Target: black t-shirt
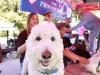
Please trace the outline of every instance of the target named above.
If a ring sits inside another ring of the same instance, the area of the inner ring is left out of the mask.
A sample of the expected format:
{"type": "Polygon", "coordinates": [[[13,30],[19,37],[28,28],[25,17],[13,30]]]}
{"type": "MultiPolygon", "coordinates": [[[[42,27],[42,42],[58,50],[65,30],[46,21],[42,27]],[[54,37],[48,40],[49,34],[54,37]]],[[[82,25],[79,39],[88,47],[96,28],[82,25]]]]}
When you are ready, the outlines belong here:
{"type": "MultiPolygon", "coordinates": [[[[65,37],[60,37],[64,40],[63,41],[64,48],[69,47],[72,45],[69,38],[65,37]]],[[[68,66],[67,65],[67,63],[70,59],[63,55],[63,59],[64,67],[68,66]]]]}
{"type": "MultiPolygon", "coordinates": [[[[66,24],[65,27],[66,28],[71,28],[70,24],[66,24]]],[[[71,34],[73,32],[69,31],[71,32],[66,32],[67,34],[71,34]]]]}
{"type": "Polygon", "coordinates": [[[64,48],[69,47],[73,44],[71,43],[69,38],[65,37],[60,37],[64,40],[63,41],[64,48]]]}
{"type": "Polygon", "coordinates": [[[68,47],[69,50],[74,51],[77,49],[77,46],[76,46],[70,42],[70,39],[66,37],[62,37],[63,41],[64,48],[68,47]]]}
{"type": "MultiPolygon", "coordinates": [[[[24,44],[27,39],[27,34],[26,30],[22,30],[24,31],[21,31],[18,37],[18,39],[16,45],[17,48],[24,44]]],[[[24,63],[23,62],[25,56],[25,52],[23,52],[20,57],[20,63],[24,63]]]]}

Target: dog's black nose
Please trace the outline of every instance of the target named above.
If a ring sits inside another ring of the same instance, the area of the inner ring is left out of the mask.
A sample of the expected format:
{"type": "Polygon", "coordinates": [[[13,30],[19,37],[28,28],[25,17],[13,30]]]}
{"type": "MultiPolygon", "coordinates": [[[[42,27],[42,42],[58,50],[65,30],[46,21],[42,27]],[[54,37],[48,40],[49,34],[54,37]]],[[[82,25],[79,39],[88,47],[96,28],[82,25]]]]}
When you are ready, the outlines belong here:
{"type": "Polygon", "coordinates": [[[50,59],[52,55],[50,51],[47,50],[42,53],[42,58],[45,59],[50,59]]]}

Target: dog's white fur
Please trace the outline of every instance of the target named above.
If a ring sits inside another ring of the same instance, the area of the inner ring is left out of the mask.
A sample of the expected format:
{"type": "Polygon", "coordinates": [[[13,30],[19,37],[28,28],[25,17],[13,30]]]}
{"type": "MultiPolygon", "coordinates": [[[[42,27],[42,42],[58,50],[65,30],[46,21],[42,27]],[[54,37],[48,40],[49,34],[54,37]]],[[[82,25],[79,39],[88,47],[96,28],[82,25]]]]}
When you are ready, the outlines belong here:
{"type": "MultiPolygon", "coordinates": [[[[84,64],[85,68],[86,66],[87,71],[91,72],[93,75],[100,75],[100,72],[98,72],[96,72],[96,69],[100,60],[100,53],[98,52],[95,54],[90,58],[89,57],[90,63],[88,64],[84,64]]],[[[100,67],[99,65],[98,70],[100,71],[100,67]]]]}
{"type": "Polygon", "coordinates": [[[27,67],[28,69],[28,75],[47,75],[42,73],[43,72],[47,71],[45,70],[57,69],[58,71],[52,74],[48,74],[51,75],[63,75],[64,73],[63,57],[63,42],[60,35],[59,31],[54,24],[53,26],[52,24],[45,21],[41,23],[32,28],[32,30],[26,42],[26,48],[27,48],[24,61],[23,63],[23,67],[22,70],[21,75],[26,75],[27,71],[27,67]],[[42,53],[46,50],[50,51],[52,55],[50,59],[43,59],[42,57],[42,53]],[[41,62],[42,59],[42,61],[46,60],[49,61],[49,65],[47,66],[43,66],[41,62]],[[37,37],[39,37],[42,39],[40,40],[36,40],[37,37]],[[52,38],[53,36],[54,40],[52,42],[52,38]]]}

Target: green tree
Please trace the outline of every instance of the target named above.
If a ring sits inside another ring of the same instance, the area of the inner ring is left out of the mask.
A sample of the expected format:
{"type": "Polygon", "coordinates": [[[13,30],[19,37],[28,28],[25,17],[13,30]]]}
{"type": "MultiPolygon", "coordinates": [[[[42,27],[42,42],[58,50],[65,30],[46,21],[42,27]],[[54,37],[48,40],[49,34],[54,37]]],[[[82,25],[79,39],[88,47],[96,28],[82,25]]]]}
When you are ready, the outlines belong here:
{"type": "Polygon", "coordinates": [[[77,17],[79,22],[81,18],[81,16],[79,15],[77,14],[75,10],[72,10],[72,17],[76,19],[77,22],[77,17]],[[78,17],[76,16],[78,15],[78,17]]]}
{"type": "Polygon", "coordinates": [[[27,13],[29,12],[26,12],[20,11],[19,6],[20,4],[20,0],[1,0],[0,3],[0,10],[1,8],[0,13],[0,20],[4,20],[10,22],[15,23],[15,27],[19,30],[21,30],[25,28],[26,26],[26,21],[27,13]]]}
{"type": "Polygon", "coordinates": [[[56,23],[60,20],[53,18],[52,22],[53,21],[55,23],[56,23]]]}
{"type": "Polygon", "coordinates": [[[6,37],[7,35],[6,31],[0,31],[0,37],[6,37]]]}

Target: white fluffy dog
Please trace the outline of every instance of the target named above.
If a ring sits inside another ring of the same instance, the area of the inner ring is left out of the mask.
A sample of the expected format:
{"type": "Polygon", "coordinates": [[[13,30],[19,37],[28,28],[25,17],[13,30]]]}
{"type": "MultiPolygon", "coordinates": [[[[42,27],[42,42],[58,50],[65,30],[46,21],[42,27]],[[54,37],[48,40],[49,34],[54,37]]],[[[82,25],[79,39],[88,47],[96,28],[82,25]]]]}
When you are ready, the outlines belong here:
{"type": "Polygon", "coordinates": [[[41,23],[32,28],[32,30],[26,42],[26,48],[27,48],[24,61],[23,63],[23,67],[22,70],[21,75],[26,75],[27,71],[28,68],[28,75],[63,75],[64,73],[63,57],[63,42],[60,35],[59,31],[56,27],[56,26],[49,23],[45,21],[41,23]]]}
{"type": "Polygon", "coordinates": [[[100,75],[100,53],[98,52],[95,54],[90,58],[89,57],[90,63],[85,65],[85,66],[87,70],[88,71],[92,73],[94,74],[92,75],[100,75]]]}

